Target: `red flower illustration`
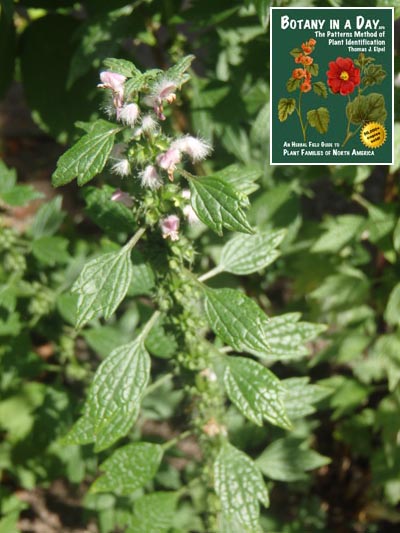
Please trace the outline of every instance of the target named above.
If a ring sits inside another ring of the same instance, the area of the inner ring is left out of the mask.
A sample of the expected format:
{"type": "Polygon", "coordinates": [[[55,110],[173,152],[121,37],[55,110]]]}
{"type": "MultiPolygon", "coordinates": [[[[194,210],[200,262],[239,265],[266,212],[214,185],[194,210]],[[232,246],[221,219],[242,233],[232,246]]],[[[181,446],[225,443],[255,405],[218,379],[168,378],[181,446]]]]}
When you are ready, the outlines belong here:
{"type": "Polygon", "coordinates": [[[334,61],[329,62],[329,69],[326,74],[328,79],[327,82],[328,85],[334,93],[339,93],[344,96],[352,93],[356,86],[360,85],[360,70],[356,68],[351,58],[345,58],[339,57],[334,61]]]}

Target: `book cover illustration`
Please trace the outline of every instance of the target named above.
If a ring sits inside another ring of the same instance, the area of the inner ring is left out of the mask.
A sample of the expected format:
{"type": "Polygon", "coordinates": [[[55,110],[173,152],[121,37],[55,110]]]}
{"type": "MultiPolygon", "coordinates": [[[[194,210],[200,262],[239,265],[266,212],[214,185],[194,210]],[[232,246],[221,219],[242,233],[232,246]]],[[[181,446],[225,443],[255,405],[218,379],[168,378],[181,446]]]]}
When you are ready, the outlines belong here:
{"type": "Polygon", "coordinates": [[[271,8],[270,109],[271,118],[270,153],[271,164],[392,164],[393,153],[393,8],[271,8]]]}

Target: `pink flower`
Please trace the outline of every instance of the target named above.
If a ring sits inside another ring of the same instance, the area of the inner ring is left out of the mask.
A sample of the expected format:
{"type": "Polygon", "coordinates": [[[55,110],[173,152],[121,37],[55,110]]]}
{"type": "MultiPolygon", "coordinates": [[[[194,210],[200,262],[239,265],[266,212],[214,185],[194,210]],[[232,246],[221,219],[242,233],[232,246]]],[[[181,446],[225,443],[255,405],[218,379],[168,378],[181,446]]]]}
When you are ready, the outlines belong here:
{"type": "Polygon", "coordinates": [[[118,119],[120,109],[123,103],[124,89],[124,84],[126,77],[120,74],[108,71],[104,71],[100,73],[100,78],[102,83],[96,86],[100,88],[111,89],[113,93],[113,100],[114,106],[117,112],[117,117],[118,119]]]}
{"type": "Polygon", "coordinates": [[[124,192],[119,189],[116,189],[112,195],[111,198],[112,201],[118,202],[124,205],[129,208],[133,206],[133,201],[131,197],[128,193],[124,192]]]}
{"type": "Polygon", "coordinates": [[[140,112],[139,106],[135,103],[131,103],[131,104],[126,105],[121,108],[119,114],[119,120],[120,120],[124,123],[131,126],[135,126],[134,125],[139,116],[140,112]]]}
{"type": "Polygon", "coordinates": [[[154,190],[159,188],[162,184],[162,180],[158,173],[156,168],[152,165],[148,165],[139,175],[141,182],[142,187],[146,187],[154,190]]]}
{"type": "Polygon", "coordinates": [[[179,238],[179,230],[180,222],[179,218],[175,215],[170,215],[162,220],[160,224],[163,237],[165,239],[169,238],[172,241],[177,241],[179,238]]]}
{"type": "Polygon", "coordinates": [[[157,157],[157,164],[163,169],[168,171],[168,176],[171,182],[173,180],[173,174],[177,164],[181,161],[181,155],[180,151],[175,148],[170,147],[165,153],[161,154],[157,157]]]}
{"type": "Polygon", "coordinates": [[[175,148],[181,152],[186,153],[191,158],[193,162],[196,162],[206,158],[209,154],[211,150],[211,146],[207,142],[189,135],[187,135],[178,139],[171,144],[171,148],[175,148]]]}
{"type": "Polygon", "coordinates": [[[165,117],[163,113],[163,102],[166,102],[170,104],[174,102],[176,98],[175,90],[177,89],[178,83],[174,80],[170,80],[165,78],[156,83],[152,90],[151,94],[144,98],[144,103],[149,106],[153,108],[157,116],[161,120],[165,120],[165,117]]]}

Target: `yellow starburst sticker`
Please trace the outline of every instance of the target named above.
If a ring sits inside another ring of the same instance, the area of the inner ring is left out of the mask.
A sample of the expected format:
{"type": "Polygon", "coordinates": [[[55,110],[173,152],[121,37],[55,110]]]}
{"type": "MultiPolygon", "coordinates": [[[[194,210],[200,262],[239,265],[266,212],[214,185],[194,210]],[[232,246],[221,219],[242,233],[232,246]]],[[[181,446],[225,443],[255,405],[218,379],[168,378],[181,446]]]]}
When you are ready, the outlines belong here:
{"type": "Polygon", "coordinates": [[[387,134],[385,127],[381,124],[377,122],[367,122],[362,128],[360,135],[361,140],[364,145],[368,148],[378,148],[382,146],[386,140],[387,134]]]}

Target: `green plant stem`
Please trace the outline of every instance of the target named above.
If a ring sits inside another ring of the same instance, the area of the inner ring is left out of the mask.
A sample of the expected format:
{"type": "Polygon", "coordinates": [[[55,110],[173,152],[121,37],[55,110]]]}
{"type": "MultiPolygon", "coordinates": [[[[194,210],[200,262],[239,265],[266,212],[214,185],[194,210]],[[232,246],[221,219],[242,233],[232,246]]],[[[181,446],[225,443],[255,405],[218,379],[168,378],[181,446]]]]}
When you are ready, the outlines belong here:
{"type": "Polygon", "coordinates": [[[147,336],[154,325],[158,319],[161,313],[157,309],[153,314],[149,320],[144,327],[140,335],[143,339],[144,340],[147,336]]]}
{"type": "Polygon", "coordinates": [[[301,104],[302,93],[300,90],[300,93],[298,103],[298,107],[296,107],[296,111],[298,115],[302,132],[304,141],[306,141],[306,127],[305,127],[302,119],[301,104]]]}
{"type": "Polygon", "coordinates": [[[147,388],[144,395],[146,396],[150,394],[156,389],[169,380],[173,378],[173,374],[172,372],[164,375],[149,386],[147,388]]]}
{"type": "Polygon", "coordinates": [[[187,430],[176,437],[168,441],[162,445],[164,452],[176,445],[180,441],[185,439],[193,434],[192,430],[187,430]]]}
{"type": "Polygon", "coordinates": [[[217,266],[212,269],[198,277],[197,279],[199,282],[203,282],[209,279],[222,272],[223,271],[220,266],[217,266]]]}
{"type": "Polygon", "coordinates": [[[128,242],[129,243],[125,244],[124,248],[131,250],[132,250],[137,243],[146,231],[146,228],[142,227],[143,228],[140,228],[128,242]]]}

